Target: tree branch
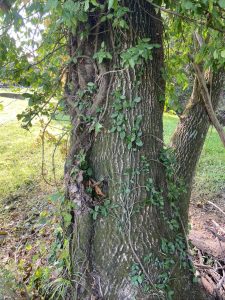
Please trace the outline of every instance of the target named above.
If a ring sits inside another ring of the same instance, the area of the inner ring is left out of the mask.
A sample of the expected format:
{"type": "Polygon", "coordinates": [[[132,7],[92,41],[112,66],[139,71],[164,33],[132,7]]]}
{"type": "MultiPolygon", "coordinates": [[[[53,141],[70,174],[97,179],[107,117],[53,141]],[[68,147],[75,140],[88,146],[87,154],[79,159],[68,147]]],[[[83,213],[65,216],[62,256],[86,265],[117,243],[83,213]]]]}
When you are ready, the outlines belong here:
{"type": "Polygon", "coordinates": [[[207,24],[207,22],[205,22],[198,20],[192,18],[182,14],[173,10],[170,10],[166,8],[156,4],[151,1],[153,0],[145,0],[150,3],[155,7],[160,10],[168,14],[172,15],[181,19],[188,22],[194,23],[196,24],[210,27],[212,29],[222,33],[225,33],[225,30],[214,26],[211,24],[207,24]]]}
{"type": "Polygon", "coordinates": [[[204,101],[205,106],[210,119],[212,123],[217,131],[224,146],[225,148],[225,133],[222,126],[218,120],[212,106],[211,99],[205,80],[203,75],[198,65],[198,64],[195,63],[192,57],[191,56],[192,63],[197,77],[200,85],[202,97],[204,101]]]}

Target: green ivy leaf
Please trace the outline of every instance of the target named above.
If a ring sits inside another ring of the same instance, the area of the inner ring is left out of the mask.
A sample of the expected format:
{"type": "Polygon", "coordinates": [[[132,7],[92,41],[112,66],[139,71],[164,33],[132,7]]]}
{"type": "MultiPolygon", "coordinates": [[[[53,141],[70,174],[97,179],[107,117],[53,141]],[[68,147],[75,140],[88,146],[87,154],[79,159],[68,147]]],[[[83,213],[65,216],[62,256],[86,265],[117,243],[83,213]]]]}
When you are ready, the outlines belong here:
{"type": "Polygon", "coordinates": [[[141,101],[141,97],[138,97],[138,96],[134,98],[134,102],[137,103],[139,103],[141,101]]]}
{"type": "Polygon", "coordinates": [[[222,50],[221,53],[221,57],[224,58],[225,58],[225,50],[222,50]]]}
{"type": "Polygon", "coordinates": [[[186,9],[190,9],[194,7],[193,3],[191,1],[187,1],[185,0],[183,4],[183,7],[186,9]]]}
{"type": "Polygon", "coordinates": [[[108,3],[108,10],[110,10],[113,6],[114,0],[109,0],[108,3]]]}
{"type": "Polygon", "coordinates": [[[109,0],[108,3],[108,10],[110,10],[112,8],[116,9],[118,5],[118,0],[109,0]]]}
{"type": "Polygon", "coordinates": [[[94,54],[93,58],[99,60],[97,61],[101,64],[102,63],[104,59],[110,59],[111,61],[112,57],[113,56],[109,53],[111,52],[106,51],[104,42],[102,42],[100,50],[94,54]]]}
{"type": "Polygon", "coordinates": [[[86,13],[89,9],[89,4],[90,6],[89,0],[85,0],[84,6],[84,10],[86,13]]]}
{"type": "Polygon", "coordinates": [[[103,125],[98,122],[95,124],[95,131],[96,135],[100,132],[103,127],[103,125]]]}
{"type": "Polygon", "coordinates": [[[219,0],[218,3],[221,8],[225,9],[225,0],[219,0]]]}
{"type": "Polygon", "coordinates": [[[63,218],[66,226],[69,226],[71,222],[72,218],[71,214],[67,213],[63,213],[63,218]]]}
{"type": "Polygon", "coordinates": [[[125,131],[121,131],[120,134],[120,138],[123,139],[124,139],[126,135],[125,131]]]}
{"type": "Polygon", "coordinates": [[[217,50],[215,50],[213,54],[214,59],[218,59],[219,56],[217,50]]]}
{"type": "Polygon", "coordinates": [[[140,140],[138,140],[135,142],[137,146],[142,147],[143,146],[143,142],[140,140]]]}
{"type": "Polygon", "coordinates": [[[56,8],[58,4],[58,0],[48,0],[46,5],[46,9],[51,10],[52,10],[56,8]]]}

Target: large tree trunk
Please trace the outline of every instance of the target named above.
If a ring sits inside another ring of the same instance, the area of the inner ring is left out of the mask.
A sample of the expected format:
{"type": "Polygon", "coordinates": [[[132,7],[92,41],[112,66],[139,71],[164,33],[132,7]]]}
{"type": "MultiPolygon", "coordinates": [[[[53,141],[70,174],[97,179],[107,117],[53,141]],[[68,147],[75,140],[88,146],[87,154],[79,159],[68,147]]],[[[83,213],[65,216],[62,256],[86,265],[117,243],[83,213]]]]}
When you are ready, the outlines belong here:
{"type": "MultiPolygon", "coordinates": [[[[183,200],[183,188],[174,171],[173,158],[171,153],[163,148],[163,128],[162,121],[165,83],[162,76],[163,58],[161,18],[146,0],[132,1],[124,1],[130,11],[127,19],[130,29],[124,34],[112,27],[110,23],[97,27],[98,16],[90,15],[89,22],[94,28],[87,39],[81,39],[71,34],[69,44],[70,54],[73,58],[79,48],[79,55],[76,62],[71,64],[68,76],[67,95],[67,102],[73,125],[71,140],[71,149],[65,170],[67,196],[74,205],[73,213],[73,223],[70,228],[71,240],[71,256],[73,264],[73,276],[75,291],[71,291],[70,299],[110,299],[114,300],[135,299],[203,299],[191,281],[192,276],[186,250],[184,226],[186,226],[187,204],[181,205],[181,213],[177,208],[183,200]],[[111,72],[116,64],[118,68],[121,60],[117,53],[137,44],[140,38],[150,38],[152,43],[160,44],[160,48],[153,50],[153,57],[134,67],[111,72]],[[112,50],[113,61],[105,60],[100,64],[91,57],[99,48],[103,40],[108,51],[112,50]],[[90,128],[92,121],[97,120],[104,126],[99,133],[93,133],[90,128]],[[98,86],[92,91],[87,91],[89,82],[95,82],[98,86]],[[92,168],[93,174],[89,173],[92,168]]],[[[191,173],[198,161],[190,155],[191,173]]],[[[195,147],[197,152],[201,152],[202,142],[195,147]]],[[[190,184],[185,199],[188,204],[190,184]]],[[[192,148],[188,147],[188,154],[192,153],[192,148]]],[[[176,147],[181,154],[181,146],[176,147]]],[[[207,129],[202,133],[205,136],[207,129]]]]}

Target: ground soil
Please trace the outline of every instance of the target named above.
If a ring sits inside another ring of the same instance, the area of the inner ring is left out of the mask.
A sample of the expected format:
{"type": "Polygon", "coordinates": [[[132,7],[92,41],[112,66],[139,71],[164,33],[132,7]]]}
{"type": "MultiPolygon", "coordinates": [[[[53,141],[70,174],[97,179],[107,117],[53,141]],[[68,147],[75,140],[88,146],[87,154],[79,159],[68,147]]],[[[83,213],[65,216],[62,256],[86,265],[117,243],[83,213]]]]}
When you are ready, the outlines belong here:
{"type": "Polygon", "coordinates": [[[1,200],[0,207],[1,214],[0,215],[0,299],[17,300],[31,299],[40,300],[37,290],[29,291],[29,298],[26,286],[29,286],[31,275],[35,273],[38,268],[44,266],[47,262],[47,257],[54,239],[54,225],[58,222],[56,212],[56,207],[49,198],[49,194],[55,192],[50,186],[35,184],[23,186],[16,192],[1,200]]]}
{"type": "Polygon", "coordinates": [[[221,238],[225,237],[225,215],[218,208],[220,209],[225,212],[225,189],[216,194],[210,198],[202,198],[195,192],[193,192],[191,202],[189,214],[190,219],[191,229],[189,235],[190,240],[193,241],[200,246],[202,244],[205,249],[208,249],[208,253],[216,257],[225,257],[225,242],[217,237],[216,234],[217,232],[221,238]],[[219,208],[214,207],[210,202],[214,203],[219,208]],[[220,227],[216,226],[217,223],[220,227]]]}
{"type": "MultiPolygon", "coordinates": [[[[0,234],[6,232],[8,237],[0,240],[0,269],[9,266],[12,268],[12,263],[14,260],[15,274],[21,276],[20,280],[24,283],[28,284],[30,275],[34,270],[31,269],[46,263],[40,258],[34,265],[33,258],[38,252],[41,245],[47,245],[53,243],[53,235],[50,222],[46,225],[40,224],[40,213],[47,212],[47,218],[54,217],[54,206],[51,202],[46,200],[48,195],[51,191],[49,189],[33,185],[23,187],[23,188],[16,193],[6,198],[2,203],[0,219],[0,234]],[[19,263],[19,267],[15,266],[19,263]]],[[[202,197],[193,191],[190,208],[190,217],[191,229],[189,235],[190,242],[194,244],[198,251],[202,250],[202,255],[206,254],[210,255],[214,258],[224,260],[225,254],[225,240],[221,241],[216,235],[209,230],[215,228],[215,224],[220,225],[216,230],[220,237],[225,237],[225,215],[218,209],[208,202],[210,200],[222,210],[225,212],[225,190],[216,194],[210,198],[202,197]]],[[[26,294],[23,289],[19,289],[19,294],[14,290],[17,299],[26,299],[26,294]]],[[[195,256],[194,260],[199,265],[199,256],[195,256]]],[[[39,299],[37,295],[31,299],[39,299]]],[[[211,291],[214,289],[210,286],[211,291]]],[[[8,299],[14,299],[13,297],[8,299]]]]}

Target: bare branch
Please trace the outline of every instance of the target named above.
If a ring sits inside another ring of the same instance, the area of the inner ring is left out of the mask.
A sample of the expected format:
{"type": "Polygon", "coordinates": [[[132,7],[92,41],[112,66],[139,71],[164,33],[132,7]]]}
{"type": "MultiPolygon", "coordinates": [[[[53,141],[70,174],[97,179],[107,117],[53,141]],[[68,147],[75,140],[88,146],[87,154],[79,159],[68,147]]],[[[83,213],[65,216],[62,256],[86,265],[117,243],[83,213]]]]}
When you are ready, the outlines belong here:
{"type": "Polygon", "coordinates": [[[214,203],[210,201],[207,202],[216,208],[223,214],[225,215],[225,212],[219,207],[214,203]]]}
{"type": "Polygon", "coordinates": [[[190,57],[192,61],[193,66],[197,77],[201,88],[201,92],[204,102],[207,112],[212,123],[217,131],[224,146],[225,148],[225,133],[222,126],[218,120],[214,111],[211,101],[211,97],[207,87],[206,82],[202,73],[200,69],[198,64],[195,63],[192,57],[190,57]]]}

